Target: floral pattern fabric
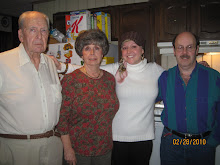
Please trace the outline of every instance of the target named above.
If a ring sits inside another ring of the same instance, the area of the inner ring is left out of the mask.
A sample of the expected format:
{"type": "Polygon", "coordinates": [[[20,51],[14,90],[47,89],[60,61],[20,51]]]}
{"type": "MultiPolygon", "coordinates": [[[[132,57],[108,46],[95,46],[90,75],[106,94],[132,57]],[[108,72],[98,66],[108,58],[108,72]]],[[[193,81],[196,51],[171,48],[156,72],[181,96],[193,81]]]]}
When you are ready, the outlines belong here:
{"type": "Polygon", "coordinates": [[[57,128],[61,135],[69,134],[72,146],[76,153],[83,156],[93,156],[104,155],[112,149],[112,121],[119,107],[119,102],[115,90],[115,80],[114,76],[109,73],[105,71],[103,75],[100,79],[94,79],[90,78],[83,73],[79,69],[67,75],[66,74],[62,81],[62,89],[63,100],[60,115],[60,119],[57,128]]]}

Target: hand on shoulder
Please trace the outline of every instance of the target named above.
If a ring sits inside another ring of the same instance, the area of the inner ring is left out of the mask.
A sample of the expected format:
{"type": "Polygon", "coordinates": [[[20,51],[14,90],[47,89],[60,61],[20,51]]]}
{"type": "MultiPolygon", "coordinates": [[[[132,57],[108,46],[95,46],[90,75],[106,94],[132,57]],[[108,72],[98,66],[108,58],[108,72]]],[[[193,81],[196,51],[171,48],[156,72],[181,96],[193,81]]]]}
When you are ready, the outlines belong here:
{"type": "Polygon", "coordinates": [[[59,61],[53,56],[49,55],[49,56],[54,62],[57,69],[57,70],[61,70],[61,65],[59,61]]]}

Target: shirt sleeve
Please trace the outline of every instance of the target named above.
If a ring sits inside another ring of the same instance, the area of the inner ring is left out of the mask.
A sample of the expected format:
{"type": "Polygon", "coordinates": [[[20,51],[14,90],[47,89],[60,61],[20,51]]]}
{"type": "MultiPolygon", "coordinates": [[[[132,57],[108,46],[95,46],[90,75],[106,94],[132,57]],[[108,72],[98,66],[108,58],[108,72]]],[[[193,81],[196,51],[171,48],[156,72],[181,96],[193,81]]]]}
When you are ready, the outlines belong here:
{"type": "Polygon", "coordinates": [[[158,79],[158,95],[156,99],[156,102],[161,101],[163,101],[162,92],[162,88],[164,84],[163,85],[162,80],[166,80],[167,75],[167,71],[165,71],[161,66],[159,69],[159,72],[162,72],[159,74],[161,74],[158,79]]]}
{"type": "Polygon", "coordinates": [[[57,129],[60,134],[63,135],[69,134],[70,129],[69,126],[69,121],[71,116],[70,111],[71,113],[71,100],[73,99],[75,92],[74,93],[74,88],[70,88],[72,87],[71,82],[72,84],[72,77],[70,75],[66,75],[62,81],[62,103],[60,112],[60,116],[59,121],[57,125],[57,129]],[[70,91],[72,92],[69,92],[70,91]]]}
{"type": "Polygon", "coordinates": [[[2,82],[3,80],[1,74],[0,75],[0,90],[2,87],[2,82]]]}
{"type": "MultiPolygon", "coordinates": [[[[71,73],[77,69],[81,68],[83,66],[81,65],[68,64],[68,69],[66,73],[67,74],[71,73]]],[[[65,64],[61,62],[60,65],[61,63],[61,70],[57,70],[58,73],[60,73],[64,72],[66,68],[66,64],[65,64]]]]}
{"type": "Polygon", "coordinates": [[[217,84],[218,92],[218,99],[216,105],[216,118],[214,127],[208,139],[207,143],[211,145],[211,146],[218,147],[216,146],[220,145],[220,75],[217,79],[216,86],[217,84]]]}
{"type": "Polygon", "coordinates": [[[161,81],[160,83],[161,75],[158,80],[158,95],[155,102],[162,101],[161,92],[161,81]]]}
{"type": "Polygon", "coordinates": [[[119,65],[118,63],[111,63],[113,64],[109,64],[100,66],[100,68],[110,73],[115,76],[116,73],[118,69],[119,65]]]}

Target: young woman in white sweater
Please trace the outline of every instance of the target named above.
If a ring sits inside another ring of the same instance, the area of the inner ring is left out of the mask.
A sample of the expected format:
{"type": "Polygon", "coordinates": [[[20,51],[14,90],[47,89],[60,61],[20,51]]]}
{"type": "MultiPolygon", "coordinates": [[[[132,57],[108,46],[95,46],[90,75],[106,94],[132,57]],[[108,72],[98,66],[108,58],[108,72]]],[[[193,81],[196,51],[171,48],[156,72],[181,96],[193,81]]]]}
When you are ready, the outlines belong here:
{"type": "MultiPolygon", "coordinates": [[[[122,57],[125,63],[127,63],[126,69],[123,74],[127,73],[126,78],[119,82],[121,72],[117,72],[120,64],[119,63],[109,64],[101,67],[105,70],[117,76],[116,91],[120,103],[120,107],[113,120],[113,141],[114,141],[112,157],[113,165],[145,165],[149,164],[153,144],[152,141],[155,137],[154,132],[154,108],[155,100],[157,96],[158,92],[158,86],[157,82],[159,77],[164,69],[160,66],[155,63],[148,63],[144,56],[144,49],[145,41],[139,33],[133,31],[129,31],[131,32],[124,33],[121,38],[121,43],[119,43],[121,47],[122,57]]],[[[69,64],[67,73],[71,72],[78,68],[79,66],[69,64]]],[[[64,64],[60,65],[60,63],[56,62],[57,67],[62,71],[64,71],[66,66],[64,64]]]]}

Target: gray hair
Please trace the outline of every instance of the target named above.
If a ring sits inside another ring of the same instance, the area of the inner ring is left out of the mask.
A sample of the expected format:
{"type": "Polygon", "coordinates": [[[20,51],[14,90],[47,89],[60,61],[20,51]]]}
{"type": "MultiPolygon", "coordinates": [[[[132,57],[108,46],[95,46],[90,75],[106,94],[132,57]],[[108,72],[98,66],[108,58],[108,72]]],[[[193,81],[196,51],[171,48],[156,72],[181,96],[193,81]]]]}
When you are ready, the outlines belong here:
{"type": "Polygon", "coordinates": [[[23,13],[20,15],[18,22],[19,28],[19,29],[23,29],[24,27],[24,23],[27,17],[31,15],[32,14],[36,14],[37,13],[42,15],[45,19],[47,23],[48,27],[49,30],[49,20],[48,16],[41,12],[35,11],[27,11],[23,13]]]}
{"type": "Polygon", "coordinates": [[[85,46],[92,44],[100,46],[102,49],[103,56],[104,56],[108,53],[109,49],[109,43],[106,36],[104,32],[98,29],[91,29],[89,30],[81,31],[76,39],[75,46],[76,53],[81,57],[82,55],[82,51],[85,46]]]}

